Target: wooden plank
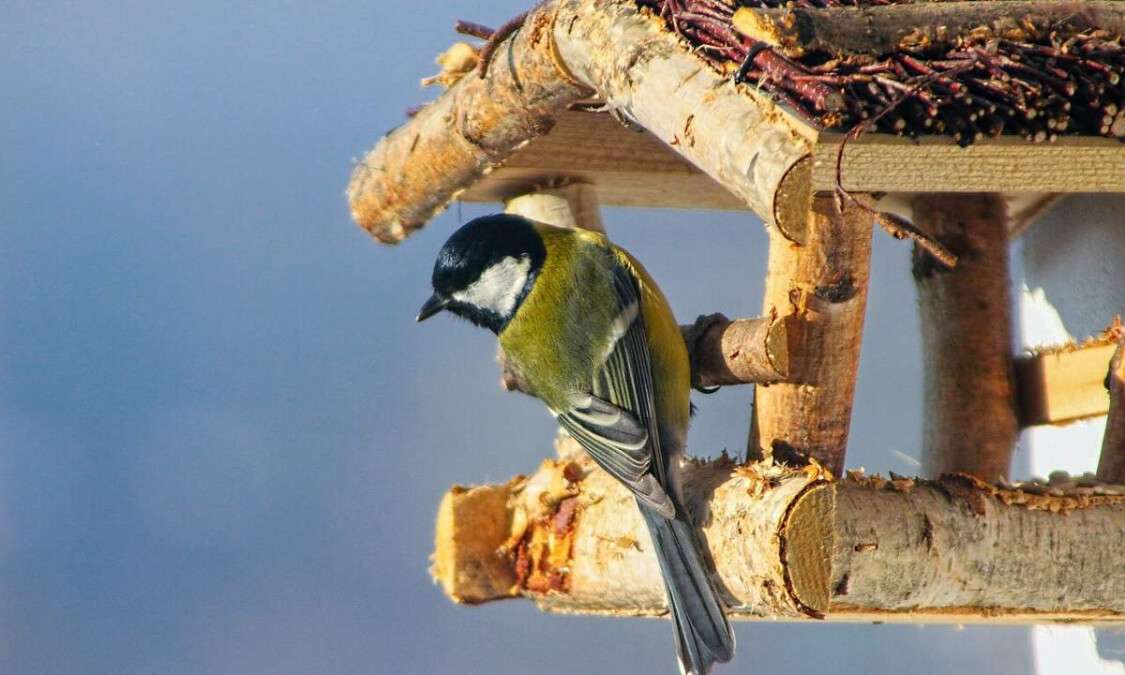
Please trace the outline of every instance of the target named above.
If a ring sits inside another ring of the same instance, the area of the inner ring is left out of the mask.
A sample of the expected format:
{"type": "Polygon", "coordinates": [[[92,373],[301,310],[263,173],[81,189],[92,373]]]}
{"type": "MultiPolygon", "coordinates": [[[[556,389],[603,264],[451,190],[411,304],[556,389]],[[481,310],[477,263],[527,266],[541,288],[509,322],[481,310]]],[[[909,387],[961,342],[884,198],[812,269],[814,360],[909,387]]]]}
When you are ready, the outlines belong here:
{"type": "Polygon", "coordinates": [[[459,199],[470,202],[496,202],[568,179],[595,184],[601,205],[662,208],[689,208],[735,210],[747,210],[746,205],[711,178],[677,154],[649,132],[625,128],[609,114],[569,111],[560,117],[551,132],[527,144],[500,167],[461,193],[459,199]]]}
{"type": "MultiPolygon", "coordinates": [[[[1125,192],[1125,144],[1114,139],[1095,137],[1061,137],[1053,142],[1033,143],[1018,137],[997,137],[963,148],[947,137],[923,137],[916,141],[898,136],[871,134],[847,143],[842,174],[844,188],[859,192],[1051,192],[1065,193],[1088,192],[1125,192]]],[[[838,147],[843,135],[825,133],[820,136],[814,152],[813,185],[815,190],[834,190],[838,147]]]]}
{"type": "Polygon", "coordinates": [[[1116,348],[1112,343],[1092,343],[1094,344],[1016,358],[1015,365],[1021,422],[1023,426],[1061,423],[1106,414],[1109,408],[1109,395],[1104,385],[1110,360],[1116,348]]]}
{"type": "MultiPolygon", "coordinates": [[[[977,192],[1038,193],[1125,192],[1125,144],[1111,138],[1063,137],[1049,143],[1032,143],[1017,137],[990,138],[964,149],[946,137],[927,137],[916,140],[879,134],[867,134],[847,144],[843,169],[844,187],[857,192],[977,192]]],[[[570,111],[562,115],[552,132],[529,143],[503,165],[461,193],[460,199],[471,202],[496,202],[563,179],[594,183],[602,205],[635,207],[746,210],[747,206],[649,132],[625,128],[608,114],[570,111]]],[[[842,134],[820,133],[813,154],[813,190],[834,190],[836,155],[842,134]]]]}

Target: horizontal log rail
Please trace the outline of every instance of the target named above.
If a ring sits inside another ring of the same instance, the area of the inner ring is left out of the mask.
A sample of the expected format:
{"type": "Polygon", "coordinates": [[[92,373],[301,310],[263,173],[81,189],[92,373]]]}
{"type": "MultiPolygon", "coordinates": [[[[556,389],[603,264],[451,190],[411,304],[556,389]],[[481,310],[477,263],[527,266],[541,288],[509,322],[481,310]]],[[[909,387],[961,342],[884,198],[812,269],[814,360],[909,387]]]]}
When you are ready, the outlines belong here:
{"type": "MultiPolygon", "coordinates": [[[[851,476],[837,481],[816,464],[796,468],[767,462],[736,466],[728,460],[689,465],[685,481],[688,506],[702,527],[719,586],[734,618],[925,621],[951,623],[986,620],[992,623],[1043,621],[1125,623],[1125,489],[1091,486],[1047,490],[994,486],[965,475],[949,475],[937,480],[851,476]]],[[[452,489],[439,508],[433,575],[454,601],[474,603],[523,596],[550,612],[643,616],[664,614],[665,604],[659,571],[644,526],[629,493],[579,454],[567,451],[557,460],[547,460],[534,475],[504,484],[452,489]]]]}

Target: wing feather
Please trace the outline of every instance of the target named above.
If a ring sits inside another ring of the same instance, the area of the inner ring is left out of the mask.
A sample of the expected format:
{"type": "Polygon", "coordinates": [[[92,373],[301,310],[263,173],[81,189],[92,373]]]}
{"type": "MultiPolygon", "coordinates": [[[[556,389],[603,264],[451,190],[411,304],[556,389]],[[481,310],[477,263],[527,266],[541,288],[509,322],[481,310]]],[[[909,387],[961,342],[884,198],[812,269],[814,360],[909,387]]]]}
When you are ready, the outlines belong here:
{"type": "Polygon", "coordinates": [[[591,396],[557,415],[559,422],[587,451],[599,465],[627,487],[644,503],[666,517],[675,516],[675,505],[665,490],[666,469],[657,429],[650,352],[640,309],[640,301],[636,281],[627,269],[617,265],[614,272],[614,286],[620,309],[611,329],[609,350],[603,363],[594,374],[591,396]]]}

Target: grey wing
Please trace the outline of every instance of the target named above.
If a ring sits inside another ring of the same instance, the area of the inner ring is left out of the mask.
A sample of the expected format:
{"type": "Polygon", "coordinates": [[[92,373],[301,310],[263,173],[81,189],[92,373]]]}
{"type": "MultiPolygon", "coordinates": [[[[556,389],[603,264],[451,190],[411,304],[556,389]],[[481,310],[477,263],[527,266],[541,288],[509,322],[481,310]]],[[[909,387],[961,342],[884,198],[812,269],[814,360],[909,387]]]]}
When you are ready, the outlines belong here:
{"type": "Polygon", "coordinates": [[[650,356],[635,282],[627,270],[619,267],[615,270],[614,282],[620,310],[612,329],[614,342],[604,362],[594,374],[590,399],[579,401],[570,409],[557,414],[557,419],[601,467],[630,489],[640,501],[667,518],[675,517],[675,507],[665,490],[666,469],[656,424],[650,356]]]}

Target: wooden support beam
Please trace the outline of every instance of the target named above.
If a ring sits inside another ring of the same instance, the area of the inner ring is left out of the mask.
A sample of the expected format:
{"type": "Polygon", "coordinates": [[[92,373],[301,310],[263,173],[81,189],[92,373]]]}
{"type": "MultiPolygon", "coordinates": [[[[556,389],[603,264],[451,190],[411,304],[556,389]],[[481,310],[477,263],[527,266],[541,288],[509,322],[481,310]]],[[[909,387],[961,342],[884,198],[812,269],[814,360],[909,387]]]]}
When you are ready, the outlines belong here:
{"type": "MultiPolygon", "coordinates": [[[[763,315],[772,316],[796,315],[803,323],[802,341],[790,352],[791,382],[756,388],[749,451],[750,457],[797,453],[812,456],[836,475],[842,474],[851,415],[868,288],[872,230],[871,214],[849,203],[840,214],[832,197],[818,194],[806,214],[804,229],[786,236],[776,228],[770,228],[770,244],[763,315]],[[794,244],[793,238],[804,240],[804,245],[794,244]]],[[[796,202],[804,201],[798,193],[785,195],[796,202]]]]}
{"type": "MultiPolygon", "coordinates": [[[[605,229],[601,219],[598,203],[598,190],[593,184],[569,182],[564,181],[552,188],[545,186],[535,191],[521,194],[506,200],[505,213],[521,215],[532,220],[560,227],[585,229],[604,233],[605,229]]],[[[556,180],[548,181],[548,186],[556,180]]]]}
{"type": "MultiPolygon", "coordinates": [[[[846,145],[841,173],[844,187],[853,192],[915,193],[920,192],[1005,192],[1022,196],[1012,213],[1015,227],[1029,221],[1044,201],[1033,197],[1035,193],[1117,192],[1125,190],[1125,157],[1121,143],[1109,138],[1063,137],[1052,143],[1034,144],[1012,137],[988,138],[964,149],[945,137],[924,137],[914,140],[878,134],[864,134],[846,145]]],[[[745,203],[650,132],[623,127],[608,114],[570,110],[560,114],[552,131],[521,148],[500,166],[467,187],[457,198],[469,202],[500,202],[530,191],[556,176],[596,185],[601,204],[609,206],[738,210],[750,209],[745,203]]],[[[835,171],[840,134],[822,132],[814,135],[811,165],[813,191],[832,191],[835,187],[835,171]]]]}
{"type": "MultiPolygon", "coordinates": [[[[348,191],[354,218],[381,241],[393,243],[407,236],[460,192],[500,165],[526,142],[547,132],[566,106],[593,91],[676,150],[769,221],[803,217],[803,212],[779,212],[776,196],[796,164],[809,153],[808,126],[745,87],[738,87],[693,54],[653,15],[624,0],[548,0],[533,10],[518,33],[499,47],[484,79],[464,76],[443,95],[381,141],[355,169],[348,191]],[[740,133],[728,133],[733,124],[740,133]]],[[[807,176],[793,177],[807,184],[807,176]]]]}
{"type": "Polygon", "coordinates": [[[1106,414],[1110,406],[1110,398],[1105,386],[1107,368],[1116,348],[1115,344],[1103,341],[1093,341],[1088,343],[1041,351],[1014,359],[1019,407],[1019,421],[1022,426],[1065,423],[1106,414]]]}
{"type": "MultiPolygon", "coordinates": [[[[1050,143],[1032,143],[1018,137],[1006,136],[987,139],[963,149],[947,138],[932,136],[912,139],[882,134],[866,134],[845,146],[842,174],[842,185],[851,192],[964,192],[1059,193],[1125,191],[1125,150],[1117,139],[1086,137],[1061,137],[1050,143]]],[[[812,186],[816,190],[834,189],[837,151],[842,135],[825,132],[819,136],[813,154],[812,186]]]]}
{"type": "Polygon", "coordinates": [[[1125,485],[1125,339],[1120,339],[1106,379],[1109,391],[1110,402],[1097,473],[1097,479],[1107,482],[1125,485]]]}
{"type": "Polygon", "coordinates": [[[682,327],[692,360],[693,387],[705,389],[714,387],[750,383],[768,384],[785,381],[791,377],[791,354],[803,344],[804,324],[794,315],[779,317],[770,316],[732,321],[721,315],[700,318],[695,325],[682,327]]]}
{"type": "Polygon", "coordinates": [[[550,132],[517,151],[500,166],[466,188],[457,198],[467,202],[505,202],[514,196],[530,192],[551,181],[561,179],[595,185],[602,205],[633,207],[747,210],[747,205],[646,130],[625,128],[609,114],[571,110],[560,114],[550,132]]]}
{"type": "Polygon", "coordinates": [[[571,103],[591,93],[588,88],[568,77],[558,62],[550,34],[554,13],[553,3],[545,3],[529,14],[525,27],[506,43],[506,48],[494,59],[487,78],[464,76],[435,101],[421,109],[407,123],[389,133],[355,168],[347,192],[354,219],[382,243],[397,243],[437,214],[459,190],[479,179],[527,141],[548,132],[555,116],[571,103]]]}
{"type": "Polygon", "coordinates": [[[863,54],[880,55],[898,52],[914,52],[953,46],[969,35],[979,39],[1002,38],[1017,42],[1033,42],[1049,35],[1061,40],[1079,32],[1101,29],[1125,35],[1125,7],[1114,1],[1084,0],[1080,5],[1052,0],[1010,0],[1003,2],[939,2],[877,6],[816,8],[802,7],[769,8],[741,7],[734,13],[733,24],[741,34],[769,45],[792,58],[816,51],[836,56],[863,54]]]}
{"type": "Polygon", "coordinates": [[[809,153],[812,132],[808,125],[749,88],[737,85],[686,49],[679,37],[666,30],[660,17],[639,9],[635,3],[612,0],[560,0],[554,35],[559,56],[576,79],[591,87],[610,105],[641,126],[707,174],[763,218],[785,230],[804,221],[808,204],[780,197],[796,185],[807,185],[810,166],[804,160],[809,153]]]}
{"type": "Polygon", "coordinates": [[[1003,200],[996,195],[983,194],[971,196],[923,195],[913,200],[915,224],[941,241],[960,259],[952,270],[936,262],[929,254],[915,248],[913,273],[918,288],[924,363],[924,425],[923,470],[927,477],[962,471],[991,481],[1007,476],[1018,429],[1012,380],[1012,350],[1007,231],[1003,200]]]}
{"type": "MultiPolygon", "coordinates": [[[[685,501],[702,526],[718,587],[727,599],[731,618],[797,620],[812,617],[844,621],[975,622],[1125,622],[1125,494],[1108,487],[1059,496],[995,487],[963,475],[934,480],[851,477],[836,482],[820,467],[790,468],[764,461],[735,467],[729,460],[689,465],[685,472],[685,501]]],[[[461,603],[525,596],[549,612],[637,616],[664,614],[665,602],[658,566],[630,493],[585,458],[563,452],[564,459],[546,461],[535,474],[500,485],[452,489],[439,508],[433,574],[448,596],[461,603]]]]}

